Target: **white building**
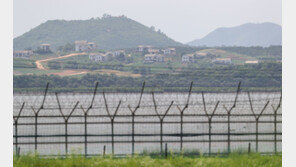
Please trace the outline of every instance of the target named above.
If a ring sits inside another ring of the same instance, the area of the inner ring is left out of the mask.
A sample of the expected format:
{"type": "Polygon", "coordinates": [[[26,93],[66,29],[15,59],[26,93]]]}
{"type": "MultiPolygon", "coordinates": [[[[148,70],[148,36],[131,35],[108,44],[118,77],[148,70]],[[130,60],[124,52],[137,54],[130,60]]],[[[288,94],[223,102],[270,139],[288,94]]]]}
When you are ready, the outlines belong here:
{"type": "Polygon", "coordinates": [[[123,50],[116,50],[118,51],[114,51],[113,54],[116,58],[117,57],[121,54],[125,55],[125,51],[123,50]]]}
{"type": "Polygon", "coordinates": [[[138,45],[137,48],[138,51],[141,52],[142,52],[149,49],[150,48],[152,48],[152,46],[148,45],[138,45]]]}
{"type": "Polygon", "coordinates": [[[160,54],[146,54],[144,57],[144,63],[149,63],[160,62],[164,62],[164,56],[160,54]]]}
{"type": "Polygon", "coordinates": [[[92,53],[90,54],[89,55],[89,59],[96,62],[103,62],[107,61],[107,56],[105,54],[97,53],[92,53]]]}
{"type": "Polygon", "coordinates": [[[167,48],[162,50],[165,56],[166,55],[176,55],[176,49],[174,48],[167,48]]]}
{"type": "Polygon", "coordinates": [[[231,58],[217,58],[212,61],[212,62],[218,64],[232,64],[232,62],[231,58]]]}
{"type": "Polygon", "coordinates": [[[41,45],[41,50],[44,52],[50,52],[50,46],[52,45],[48,44],[41,44],[40,47],[41,45]]]}
{"type": "Polygon", "coordinates": [[[93,42],[88,42],[85,40],[81,40],[79,41],[75,41],[75,51],[79,52],[83,52],[92,51],[96,49],[96,44],[93,42]]]}
{"type": "Polygon", "coordinates": [[[14,51],[13,53],[13,57],[16,58],[30,58],[30,56],[34,54],[33,53],[31,50],[25,50],[21,51],[14,51]]]}
{"type": "Polygon", "coordinates": [[[195,54],[186,54],[182,56],[182,63],[194,63],[195,62],[194,55],[195,54]]]}

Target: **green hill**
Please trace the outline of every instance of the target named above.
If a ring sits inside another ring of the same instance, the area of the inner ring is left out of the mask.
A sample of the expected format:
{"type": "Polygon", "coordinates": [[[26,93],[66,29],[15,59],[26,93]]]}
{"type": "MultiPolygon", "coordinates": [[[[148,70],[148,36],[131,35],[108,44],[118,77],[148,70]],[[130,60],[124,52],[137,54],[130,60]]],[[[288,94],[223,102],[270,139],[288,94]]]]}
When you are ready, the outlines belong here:
{"type": "Polygon", "coordinates": [[[73,20],[69,21],[63,20],[51,20],[44,23],[38,26],[26,33],[14,39],[14,49],[17,50],[25,49],[30,47],[34,49],[42,43],[50,43],[54,49],[67,43],[72,43],[76,40],[85,40],[97,43],[99,49],[105,49],[128,48],[135,47],[138,45],[150,45],[158,47],[175,46],[179,46],[183,44],[175,41],[168,37],[163,33],[159,31],[155,31],[154,28],[150,28],[124,16],[115,17],[109,16],[105,16],[100,18],[85,20],[73,20]]]}

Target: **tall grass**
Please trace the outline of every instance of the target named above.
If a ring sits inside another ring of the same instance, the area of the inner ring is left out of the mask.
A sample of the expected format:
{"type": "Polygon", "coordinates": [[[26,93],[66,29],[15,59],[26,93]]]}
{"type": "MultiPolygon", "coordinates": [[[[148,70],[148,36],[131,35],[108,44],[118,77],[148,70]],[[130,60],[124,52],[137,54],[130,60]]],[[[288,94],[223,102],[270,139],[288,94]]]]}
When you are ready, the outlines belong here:
{"type": "Polygon", "coordinates": [[[252,154],[233,154],[223,157],[206,157],[202,156],[194,157],[190,157],[179,155],[177,156],[171,155],[166,158],[159,157],[155,158],[148,156],[139,156],[119,158],[111,157],[113,156],[99,157],[85,158],[81,156],[72,155],[67,158],[60,157],[56,158],[41,157],[38,155],[25,155],[18,157],[14,156],[13,165],[15,167],[192,167],[241,167],[278,167],[282,166],[282,155],[267,155],[263,156],[258,154],[252,154]]]}

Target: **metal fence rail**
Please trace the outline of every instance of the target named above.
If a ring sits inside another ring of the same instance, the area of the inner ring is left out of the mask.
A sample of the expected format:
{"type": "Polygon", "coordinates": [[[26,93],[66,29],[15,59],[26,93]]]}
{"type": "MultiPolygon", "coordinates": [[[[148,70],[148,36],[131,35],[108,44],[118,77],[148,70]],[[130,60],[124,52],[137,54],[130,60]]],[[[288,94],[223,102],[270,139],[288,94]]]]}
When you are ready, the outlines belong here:
{"type": "MultiPolygon", "coordinates": [[[[144,146],[149,151],[153,151],[157,150],[160,154],[166,154],[163,150],[171,149],[182,152],[193,148],[209,155],[219,152],[229,153],[233,150],[251,148],[257,152],[269,152],[276,153],[281,152],[281,138],[282,134],[281,129],[281,104],[282,96],[257,100],[252,100],[251,93],[247,92],[247,99],[239,101],[238,98],[241,93],[241,83],[238,84],[237,90],[231,100],[223,104],[223,101],[213,101],[207,102],[203,92],[200,93],[201,99],[199,103],[195,103],[190,102],[192,94],[193,83],[191,82],[187,96],[182,103],[177,103],[173,100],[165,104],[158,104],[168,99],[157,99],[154,92],[148,93],[144,93],[145,81],[140,92],[137,100],[133,100],[133,104],[128,104],[124,106],[121,99],[117,102],[111,99],[111,101],[107,98],[105,92],[102,93],[102,103],[96,102],[98,84],[97,82],[93,93],[88,105],[84,105],[79,101],[65,105],[61,101],[58,93],[50,94],[51,100],[47,100],[49,85],[48,83],[39,106],[27,104],[26,99],[19,105],[14,103],[14,136],[14,148],[17,154],[23,149],[22,153],[45,150],[52,148],[56,154],[62,155],[66,155],[70,153],[69,148],[70,146],[83,149],[83,155],[88,156],[106,153],[106,147],[109,153],[117,155],[124,154],[136,154],[136,146],[144,146]],[[151,103],[143,104],[143,96],[151,96],[151,103]],[[260,150],[260,143],[265,148],[265,144],[272,151],[260,150]],[[248,110],[249,112],[241,113],[237,113],[241,110],[248,110]],[[56,101],[56,103],[45,104],[48,101],[56,101]],[[141,113],[143,108],[150,112],[141,113]],[[189,107],[199,107],[201,108],[193,109],[189,107]],[[242,108],[239,103],[244,104],[242,108]],[[269,101],[273,99],[273,104],[269,101]],[[188,144],[185,149],[184,144],[188,144]],[[213,150],[213,146],[218,148],[213,150]],[[153,146],[154,149],[148,149],[153,146]]],[[[137,153],[145,151],[142,147],[139,148],[137,153]]],[[[53,154],[45,151],[43,154],[53,154]]]]}

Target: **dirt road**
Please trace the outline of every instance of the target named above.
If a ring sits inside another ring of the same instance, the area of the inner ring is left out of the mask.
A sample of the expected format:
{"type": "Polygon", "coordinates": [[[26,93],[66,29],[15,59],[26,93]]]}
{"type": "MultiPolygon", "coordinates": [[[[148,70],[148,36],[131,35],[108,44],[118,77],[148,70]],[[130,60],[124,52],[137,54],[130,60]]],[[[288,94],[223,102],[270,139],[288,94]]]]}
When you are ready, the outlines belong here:
{"type": "Polygon", "coordinates": [[[80,55],[86,55],[86,53],[73,53],[71,54],[70,54],[63,56],[51,58],[40,60],[38,60],[35,62],[38,69],[42,70],[46,70],[46,69],[41,63],[54,60],[59,59],[67,58],[70,57],[80,55]]]}

